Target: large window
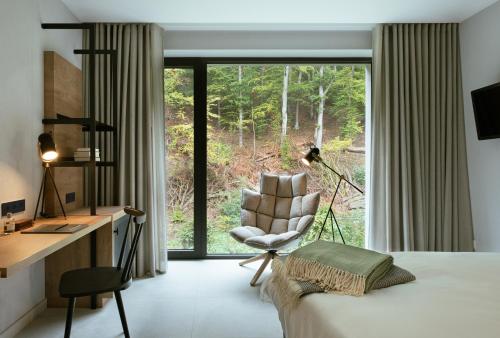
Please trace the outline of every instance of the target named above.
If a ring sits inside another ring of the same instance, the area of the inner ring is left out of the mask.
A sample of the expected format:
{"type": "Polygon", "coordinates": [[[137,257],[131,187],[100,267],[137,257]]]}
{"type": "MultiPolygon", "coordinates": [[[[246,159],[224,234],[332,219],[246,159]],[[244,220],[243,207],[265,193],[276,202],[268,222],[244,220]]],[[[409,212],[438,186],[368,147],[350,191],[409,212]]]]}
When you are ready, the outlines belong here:
{"type": "MultiPolygon", "coordinates": [[[[321,191],[321,204],[313,228],[303,239],[301,245],[316,238],[326,213],[338,178],[317,164],[307,167],[299,160],[313,143],[320,148],[323,159],[363,189],[365,184],[365,108],[368,67],[365,60],[315,60],[295,62],[231,60],[193,60],[192,68],[166,61],[165,83],[168,185],[169,250],[196,251],[196,245],[200,246],[195,256],[237,254],[249,254],[259,251],[238,243],[228,235],[229,230],[239,225],[241,188],[257,188],[260,172],[289,173],[308,172],[308,191],[321,191]],[[193,70],[203,73],[193,76],[193,70]],[[198,192],[205,197],[196,199],[198,192]],[[198,176],[194,173],[201,164],[198,176]],[[198,207],[204,210],[196,215],[198,207]]],[[[364,246],[365,198],[347,185],[342,185],[333,207],[347,244],[364,246]]],[[[333,237],[329,226],[322,237],[328,239],[333,237]]],[[[336,239],[341,240],[335,230],[336,239]]]]}

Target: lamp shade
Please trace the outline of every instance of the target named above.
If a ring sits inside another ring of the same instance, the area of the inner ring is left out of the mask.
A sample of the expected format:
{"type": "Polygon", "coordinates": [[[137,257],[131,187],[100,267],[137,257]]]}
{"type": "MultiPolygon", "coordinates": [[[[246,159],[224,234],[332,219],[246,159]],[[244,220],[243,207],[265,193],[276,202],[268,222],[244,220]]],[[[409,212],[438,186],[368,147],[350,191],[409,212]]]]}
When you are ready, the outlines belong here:
{"type": "Polygon", "coordinates": [[[51,162],[55,160],[58,156],[53,138],[52,138],[51,134],[47,133],[43,133],[39,135],[38,139],[41,158],[43,162],[51,162]]]}
{"type": "Polygon", "coordinates": [[[304,164],[309,166],[312,162],[318,160],[320,152],[319,148],[315,147],[311,147],[304,157],[303,156],[302,161],[304,164]]]}

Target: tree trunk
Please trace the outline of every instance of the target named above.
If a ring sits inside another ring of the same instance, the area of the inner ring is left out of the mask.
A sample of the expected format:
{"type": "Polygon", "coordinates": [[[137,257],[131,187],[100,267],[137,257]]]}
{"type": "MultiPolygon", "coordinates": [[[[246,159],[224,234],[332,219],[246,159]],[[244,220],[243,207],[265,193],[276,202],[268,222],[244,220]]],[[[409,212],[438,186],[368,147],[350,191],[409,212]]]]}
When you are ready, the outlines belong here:
{"type": "MultiPolygon", "coordinates": [[[[314,101],[311,97],[310,102],[310,113],[309,111],[310,119],[313,120],[314,118],[314,101]]],[[[313,75],[314,70],[313,73],[312,71],[308,76],[308,81],[310,81],[310,82],[314,80],[313,75]]]]}
{"type": "Polygon", "coordinates": [[[324,67],[325,66],[321,65],[320,70],[320,79],[319,94],[320,100],[317,118],[317,123],[315,131],[315,146],[321,149],[322,145],[323,131],[323,117],[325,100],[325,96],[323,84],[324,67]]]}
{"type": "MultiPolygon", "coordinates": [[[[299,130],[299,111],[300,101],[298,97],[296,101],[295,114],[295,123],[294,128],[295,130],[299,130]]],[[[300,88],[300,86],[302,78],[302,73],[299,68],[298,80],[297,82],[300,88]]]]}
{"type": "Polygon", "coordinates": [[[286,64],[285,68],[283,80],[282,104],[282,116],[281,137],[281,145],[283,145],[284,140],[287,134],[287,124],[288,116],[287,112],[288,104],[288,86],[289,72],[290,66],[286,64]]]}
{"type": "Polygon", "coordinates": [[[239,118],[238,122],[239,132],[239,146],[242,147],[243,145],[243,117],[242,96],[242,92],[241,88],[242,82],[242,65],[238,65],[238,83],[240,87],[239,92],[239,118]]]}
{"type": "Polygon", "coordinates": [[[256,156],[256,131],[255,126],[254,111],[253,106],[252,104],[251,111],[252,124],[253,140],[253,159],[255,162],[256,156]]]}

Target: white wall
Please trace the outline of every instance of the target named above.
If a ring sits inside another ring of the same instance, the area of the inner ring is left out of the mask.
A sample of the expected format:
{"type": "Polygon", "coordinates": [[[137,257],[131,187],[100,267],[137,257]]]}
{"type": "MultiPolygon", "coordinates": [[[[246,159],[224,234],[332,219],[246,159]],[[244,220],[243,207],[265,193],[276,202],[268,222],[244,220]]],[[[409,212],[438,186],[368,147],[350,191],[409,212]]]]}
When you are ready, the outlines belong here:
{"type": "Polygon", "coordinates": [[[188,56],[195,57],[199,56],[212,57],[371,57],[371,29],[357,30],[315,31],[295,31],[235,30],[231,31],[215,30],[170,30],[166,28],[164,35],[165,56],[173,57],[188,56]]]}
{"type": "Polygon", "coordinates": [[[479,141],[477,137],[470,92],[475,89],[500,81],[500,1],[465,21],[461,25],[461,45],[466,133],[472,208],[477,251],[500,251],[500,139],[479,141]]]}
{"type": "MultiPolygon", "coordinates": [[[[78,66],[82,65],[79,58],[72,56],[72,49],[81,47],[81,33],[77,31],[65,32],[54,32],[41,31],[40,22],[75,22],[76,20],[59,0],[1,0],[0,5],[0,74],[0,203],[20,199],[26,199],[26,212],[15,217],[31,217],[41,178],[41,167],[36,148],[37,136],[42,132],[43,100],[43,50],[55,50],[78,66]]],[[[12,324],[44,299],[44,262],[42,261],[6,279],[0,279],[0,334],[9,328],[12,324]]]]}

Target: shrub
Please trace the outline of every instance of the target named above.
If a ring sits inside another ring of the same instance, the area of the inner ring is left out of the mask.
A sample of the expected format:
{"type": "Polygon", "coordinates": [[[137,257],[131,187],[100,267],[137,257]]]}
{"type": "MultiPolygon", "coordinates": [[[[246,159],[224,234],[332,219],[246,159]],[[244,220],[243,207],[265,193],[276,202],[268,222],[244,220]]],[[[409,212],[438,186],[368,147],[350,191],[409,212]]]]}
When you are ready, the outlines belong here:
{"type": "Polygon", "coordinates": [[[168,150],[170,151],[169,156],[175,156],[175,154],[181,154],[186,155],[192,158],[193,154],[194,144],[194,134],[193,125],[190,123],[186,124],[179,124],[167,127],[167,135],[169,139],[168,146],[168,150]]]}
{"type": "Polygon", "coordinates": [[[280,148],[281,166],[283,170],[288,170],[292,168],[294,161],[292,154],[293,151],[291,143],[288,136],[285,136],[282,143],[280,148]]]}
{"type": "Polygon", "coordinates": [[[208,160],[209,164],[219,166],[225,166],[229,164],[233,156],[232,150],[230,145],[226,143],[219,142],[214,140],[210,140],[207,144],[207,152],[208,160]]]}
{"type": "MultiPolygon", "coordinates": [[[[364,247],[364,210],[362,210],[353,210],[346,212],[341,212],[335,211],[335,215],[343,235],[346,244],[360,247],[364,247]]],[[[316,240],[321,230],[322,225],[327,214],[329,205],[327,204],[322,204],[318,210],[315,218],[315,222],[309,231],[303,238],[300,245],[302,246],[310,243],[316,240]]],[[[326,240],[332,240],[331,221],[327,220],[321,239],[326,240]]],[[[342,241],[335,224],[334,225],[334,236],[337,243],[342,241]]]]}
{"type": "Polygon", "coordinates": [[[355,166],[353,172],[353,180],[360,185],[363,186],[365,185],[365,170],[364,166],[355,166]]]}
{"type": "Polygon", "coordinates": [[[188,248],[193,247],[194,240],[193,221],[192,216],[188,217],[182,209],[178,208],[174,208],[170,214],[170,225],[173,234],[178,243],[173,243],[169,242],[170,246],[176,246],[184,248],[188,248]]]}

